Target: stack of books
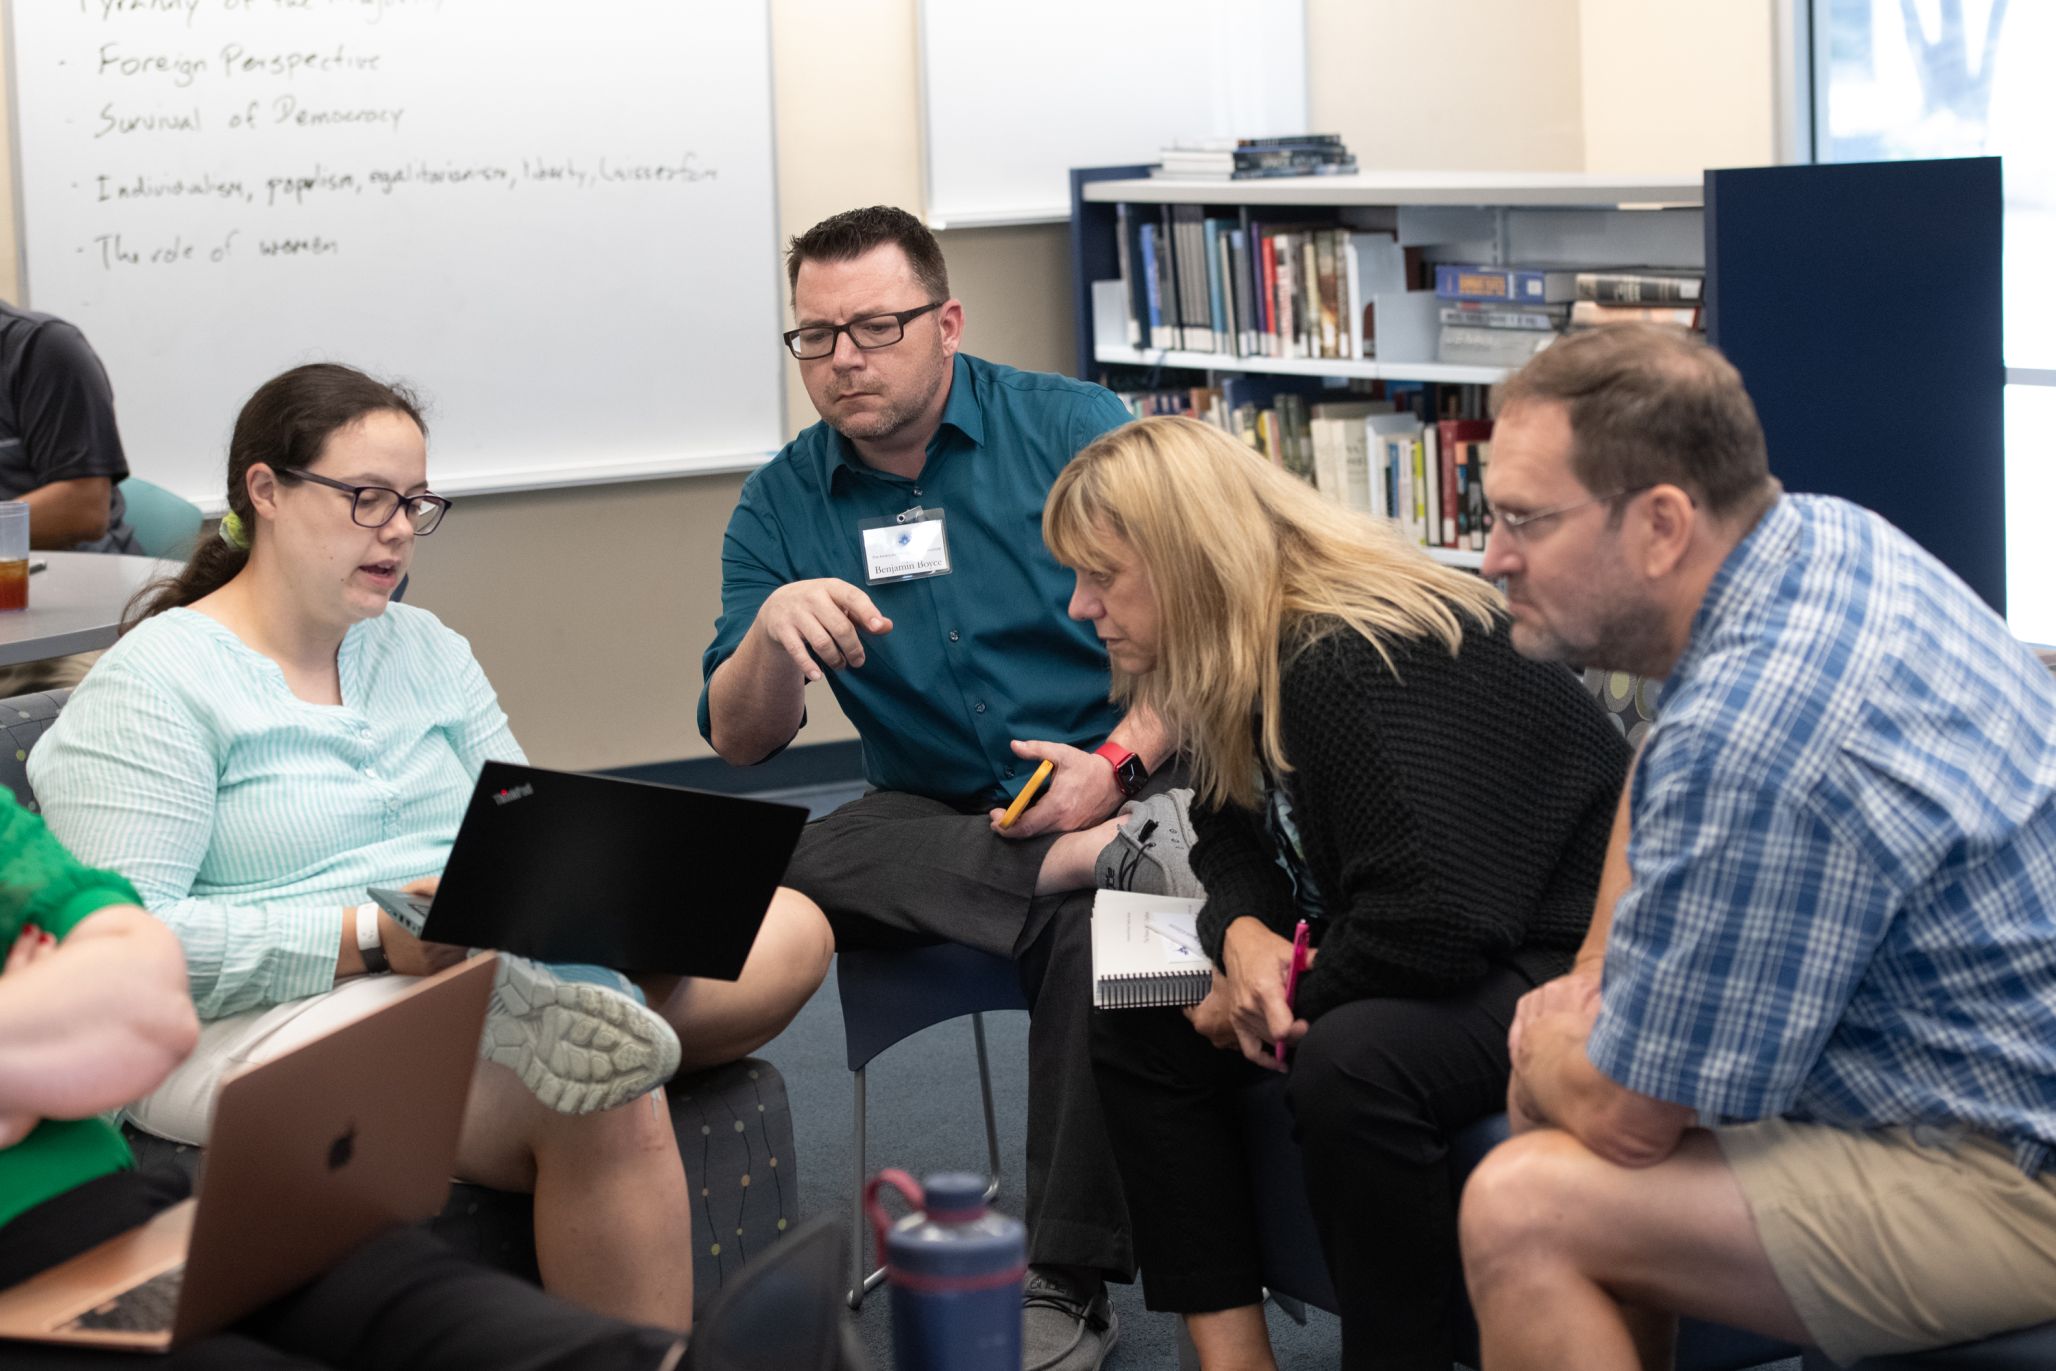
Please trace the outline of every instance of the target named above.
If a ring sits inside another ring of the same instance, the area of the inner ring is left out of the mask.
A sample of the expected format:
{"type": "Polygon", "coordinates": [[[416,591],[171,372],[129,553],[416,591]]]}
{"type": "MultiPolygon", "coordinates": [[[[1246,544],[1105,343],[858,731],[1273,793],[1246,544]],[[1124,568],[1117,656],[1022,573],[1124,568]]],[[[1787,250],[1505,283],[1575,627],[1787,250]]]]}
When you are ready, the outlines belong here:
{"type": "Polygon", "coordinates": [[[1575,269],[1537,266],[1497,266],[1442,263],[1435,266],[1435,291],[1440,303],[1439,360],[1446,363],[1503,367],[1519,366],[1554,341],[1566,327],[1575,292],[1575,269]]]}
{"type": "Polygon", "coordinates": [[[1357,162],[1337,134],[1303,134],[1273,137],[1182,140],[1162,150],[1152,176],[1186,180],[1228,180],[1291,176],[1348,174],[1357,171],[1357,162]]]}
{"type": "Polygon", "coordinates": [[[1439,360],[1448,363],[1517,367],[1566,332],[1624,322],[1658,323],[1703,332],[1702,304],[1703,276],[1696,271],[1640,267],[1579,268],[1546,266],[1497,266],[1443,263],[1435,266],[1435,287],[1440,310],[1439,360]]]}
{"type": "Polygon", "coordinates": [[[1703,333],[1703,275],[1694,271],[1640,267],[1578,272],[1568,323],[1572,331],[1624,322],[1655,323],[1703,333]]]}

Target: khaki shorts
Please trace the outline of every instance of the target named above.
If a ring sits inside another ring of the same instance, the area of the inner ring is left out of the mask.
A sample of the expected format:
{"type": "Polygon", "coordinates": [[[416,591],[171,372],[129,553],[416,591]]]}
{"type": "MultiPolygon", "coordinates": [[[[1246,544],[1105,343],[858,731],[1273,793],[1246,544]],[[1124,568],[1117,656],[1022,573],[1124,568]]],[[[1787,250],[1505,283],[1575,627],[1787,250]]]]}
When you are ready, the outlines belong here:
{"type": "Polygon", "coordinates": [[[1778,1119],[1714,1131],[1742,1191],[1777,1278],[1815,1342],[1839,1364],[1865,1356],[1946,1345],[2056,1319],[2056,1167],[2031,1180],[2020,1172],[2007,1145],[1971,1132],[1922,1127],[1857,1132],[1778,1119]]]}
{"type": "Polygon", "coordinates": [[[202,1023],[197,1046],[149,1096],[125,1108],[124,1116],[142,1130],[177,1143],[204,1147],[209,1136],[217,1086],[226,1073],[246,1065],[271,1060],[390,1002],[420,982],[415,978],[397,975],[356,976],[318,994],[202,1023]]]}

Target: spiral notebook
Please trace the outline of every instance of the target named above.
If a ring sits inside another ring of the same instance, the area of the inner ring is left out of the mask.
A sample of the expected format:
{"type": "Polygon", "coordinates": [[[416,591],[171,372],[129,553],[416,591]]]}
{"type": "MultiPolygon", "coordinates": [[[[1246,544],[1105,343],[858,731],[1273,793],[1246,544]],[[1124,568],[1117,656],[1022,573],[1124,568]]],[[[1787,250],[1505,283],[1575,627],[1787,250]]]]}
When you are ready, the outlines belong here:
{"type": "Polygon", "coordinates": [[[1101,889],[1095,897],[1092,921],[1095,1008],[1178,1006],[1195,1004],[1204,999],[1211,985],[1213,964],[1200,947],[1195,919],[1205,900],[1101,889]]]}

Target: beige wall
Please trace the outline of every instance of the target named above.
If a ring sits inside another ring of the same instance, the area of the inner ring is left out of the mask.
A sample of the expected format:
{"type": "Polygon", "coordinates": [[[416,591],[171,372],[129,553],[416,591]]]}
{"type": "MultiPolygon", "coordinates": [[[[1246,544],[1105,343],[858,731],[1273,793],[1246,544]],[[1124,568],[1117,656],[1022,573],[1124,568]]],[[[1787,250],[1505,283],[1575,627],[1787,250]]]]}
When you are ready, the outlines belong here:
{"type": "Polygon", "coordinates": [[[1365,169],[1576,170],[1581,166],[1584,136],[1581,115],[1578,0],[1308,0],[1310,119],[1318,131],[1341,133],[1365,169]]]}
{"type": "MultiPolygon", "coordinates": [[[[1666,170],[1770,161],[1771,0],[1308,0],[1312,122],[1345,134],[1366,165],[1403,168],[1666,170]]],[[[545,766],[596,767],[705,755],[694,721],[699,658],[719,609],[719,540],[742,478],[721,476],[466,498],[458,515],[422,547],[410,597],[468,635],[532,758],[545,766]]],[[[836,210],[873,201],[920,205],[915,0],[771,0],[780,229],[786,238],[836,210]],[[868,90],[900,93],[852,117],[847,82],[862,72],[868,90]]],[[[1061,225],[952,231],[941,236],[973,351],[1025,367],[1069,371],[1074,364],[1067,238],[1061,225]]],[[[823,687],[813,688],[806,742],[854,736],[823,687]]],[[[0,216],[0,295],[19,298],[12,212],[0,216]]],[[[788,371],[787,428],[795,432],[814,418],[794,367],[788,371]]],[[[13,206],[10,142],[0,127],[0,205],[13,206]]]]}
{"type": "Polygon", "coordinates": [[[1776,161],[1775,98],[1776,0],[1580,0],[1579,37],[1585,169],[1596,171],[1657,173],[1766,164],[1776,161]]]}

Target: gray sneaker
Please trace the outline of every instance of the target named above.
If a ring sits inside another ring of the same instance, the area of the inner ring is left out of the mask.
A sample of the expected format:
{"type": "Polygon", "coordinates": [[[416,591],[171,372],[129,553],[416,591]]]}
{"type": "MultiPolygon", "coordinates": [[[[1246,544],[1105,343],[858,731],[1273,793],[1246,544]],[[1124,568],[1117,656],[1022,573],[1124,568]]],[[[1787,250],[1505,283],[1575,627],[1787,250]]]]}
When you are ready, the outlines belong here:
{"type": "Polygon", "coordinates": [[[1190,854],[1194,841],[1189,814],[1193,790],[1179,787],[1123,805],[1121,812],[1128,817],[1114,839],[1103,848],[1095,864],[1096,885],[1101,888],[1201,899],[1206,892],[1190,866],[1190,854]]]}
{"type": "Polygon", "coordinates": [[[1026,1283],[1023,1305],[1023,1371],[1097,1371],[1118,1340],[1118,1320],[1100,1281],[1089,1296],[1031,1267],[1026,1283]]]}
{"type": "Polygon", "coordinates": [[[583,1114],[619,1106],[658,1087],[676,1071],[680,1061],[680,1044],[670,1024],[641,1002],[632,984],[620,977],[622,988],[558,976],[549,966],[502,953],[479,1047],[481,1056],[510,1068],[549,1109],[568,1114],[583,1114]]]}

